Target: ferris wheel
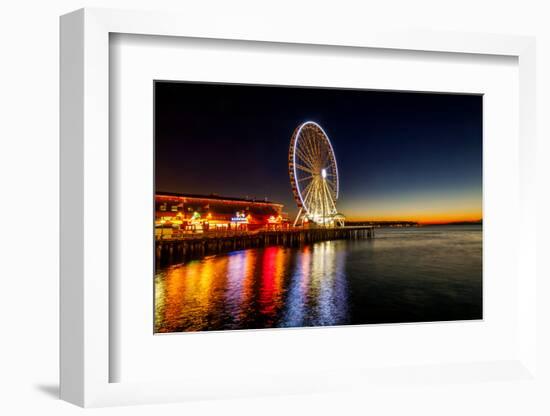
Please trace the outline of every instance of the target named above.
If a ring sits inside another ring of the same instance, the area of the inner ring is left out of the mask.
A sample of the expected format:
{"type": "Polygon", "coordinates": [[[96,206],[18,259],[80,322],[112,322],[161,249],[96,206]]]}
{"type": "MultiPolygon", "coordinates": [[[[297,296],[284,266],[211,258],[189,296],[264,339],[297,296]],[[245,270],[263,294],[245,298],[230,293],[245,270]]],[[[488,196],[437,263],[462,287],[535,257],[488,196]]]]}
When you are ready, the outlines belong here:
{"type": "Polygon", "coordinates": [[[344,217],[338,213],[336,207],[339,191],[339,180],[336,159],[330,140],[320,125],[312,121],[307,121],[297,127],[292,135],[289,152],[289,175],[295,199],[299,209],[294,225],[300,221],[313,223],[324,226],[343,225],[344,217]]]}

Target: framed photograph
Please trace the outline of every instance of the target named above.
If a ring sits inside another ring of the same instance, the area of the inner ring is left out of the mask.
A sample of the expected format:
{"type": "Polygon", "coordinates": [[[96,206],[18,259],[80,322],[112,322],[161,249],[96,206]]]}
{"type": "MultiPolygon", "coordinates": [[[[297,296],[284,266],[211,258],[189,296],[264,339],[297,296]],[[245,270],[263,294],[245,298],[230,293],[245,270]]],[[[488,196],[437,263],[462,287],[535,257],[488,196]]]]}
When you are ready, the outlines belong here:
{"type": "Polygon", "coordinates": [[[372,389],[388,383],[405,386],[411,383],[505,381],[535,380],[536,320],[533,215],[530,180],[534,167],[534,39],[524,37],[469,34],[382,33],[367,30],[359,35],[317,28],[307,32],[243,24],[240,35],[233,34],[230,24],[205,27],[186,16],[86,9],[61,17],[61,397],[82,407],[275,394],[372,389]]]}
{"type": "Polygon", "coordinates": [[[482,319],[482,95],[429,93],[161,81],[154,82],[155,123],[155,333],[414,322],[482,319]]]}

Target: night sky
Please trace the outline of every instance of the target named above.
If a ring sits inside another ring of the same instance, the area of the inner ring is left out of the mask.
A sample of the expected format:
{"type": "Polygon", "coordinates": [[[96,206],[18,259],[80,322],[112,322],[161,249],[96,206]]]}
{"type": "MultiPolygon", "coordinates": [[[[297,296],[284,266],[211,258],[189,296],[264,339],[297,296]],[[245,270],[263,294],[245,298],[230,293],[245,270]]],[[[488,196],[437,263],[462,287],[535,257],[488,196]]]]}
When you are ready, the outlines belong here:
{"type": "Polygon", "coordinates": [[[337,204],[338,210],[351,220],[409,220],[425,222],[469,221],[482,219],[482,96],[464,95],[239,85],[155,82],[155,144],[156,190],[198,194],[218,194],[223,196],[267,198],[285,205],[284,209],[292,219],[297,212],[288,175],[288,149],[293,131],[300,123],[310,120],[320,124],[332,142],[340,175],[340,194],[337,204]]]}

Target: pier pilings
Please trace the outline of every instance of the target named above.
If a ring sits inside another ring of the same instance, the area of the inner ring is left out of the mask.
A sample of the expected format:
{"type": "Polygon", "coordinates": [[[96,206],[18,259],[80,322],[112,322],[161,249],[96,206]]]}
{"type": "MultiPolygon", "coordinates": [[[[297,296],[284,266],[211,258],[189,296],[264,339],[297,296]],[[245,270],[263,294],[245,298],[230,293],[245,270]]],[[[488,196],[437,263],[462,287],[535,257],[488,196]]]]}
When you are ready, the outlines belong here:
{"type": "Polygon", "coordinates": [[[321,241],[336,240],[354,240],[374,238],[374,227],[370,226],[352,227],[318,228],[278,230],[264,230],[253,232],[242,232],[214,234],[209,233],[185,236],[177,239],[156,239],[155,244],[155,254],[157,265],[164,265],[187,260],[200,258],[209,255],[219,254],[233,251],[251,248],[258,248],[278,245],[294,247],[321,241]]]}

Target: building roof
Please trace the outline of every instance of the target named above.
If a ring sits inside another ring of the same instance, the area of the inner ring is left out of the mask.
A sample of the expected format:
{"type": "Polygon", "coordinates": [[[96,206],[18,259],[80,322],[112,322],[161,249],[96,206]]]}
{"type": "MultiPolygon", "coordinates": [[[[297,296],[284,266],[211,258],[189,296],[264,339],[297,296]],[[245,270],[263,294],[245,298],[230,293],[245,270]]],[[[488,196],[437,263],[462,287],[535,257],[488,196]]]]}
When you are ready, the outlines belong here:
{"type": "Polygon", "coordinates": [[[247,203],[256,203],[263,204],[278,205],[283,206],[283,204],[273,202],[264,200],[260,200],[243,198],[229,197],[221,196],[216,194],[204,195],[196,194],[178,193],[170,192],[158,191],[154,194],[157,196],[164,196],[173,197],[188,198],[201,199],[223,201],[231,201],[247,203]]]}

